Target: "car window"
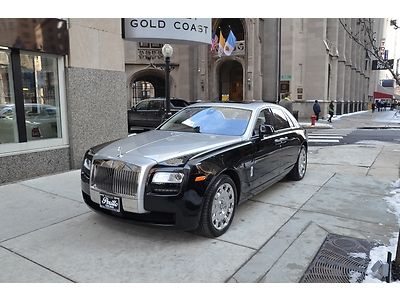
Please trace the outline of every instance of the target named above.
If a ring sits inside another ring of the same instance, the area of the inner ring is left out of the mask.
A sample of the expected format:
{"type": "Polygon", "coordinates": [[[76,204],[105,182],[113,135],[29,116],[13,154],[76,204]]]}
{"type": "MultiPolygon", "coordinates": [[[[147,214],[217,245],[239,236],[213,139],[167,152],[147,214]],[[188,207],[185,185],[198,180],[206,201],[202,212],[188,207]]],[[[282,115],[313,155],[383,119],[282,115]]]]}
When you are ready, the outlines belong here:
{"type": "Polygon", "coordinates": [[[227,107],[190,107],[180,111],[176,114],[159,128],[159,130],[185,131],[210,134],[236,136],[243,135],[247,128],[251,115],[251,111],[246,109],[233,108],[227,107]]]}
{"type": "Polygon", "coordinates": [[[179,99],[171,99],[171,104],[175,107],[184,107],[188,106],[188,103],[186,101],[179,99]]]}
{"type": "Polygon", "coordinates": [[[148,110],[159,110],[163,107],[162,106],[163,101],[155,100],[153,101],[149,101],[148,106],[148,110]]]}
{"type": "Polygon", "coordinates": [[[143,101],[139,103],[138,103],[136,107],[136,110],[141,111],[146,110],[148,109],[148,105],[149,101],[143,101]]]}
{"type": "Polygon", "coordinates": [[[277,130],[285,129],[290,127],[289,122],[286,116],[283,111],[277,108],[272,108],[272,111],[274,119],[274,129],[277,130]]]}
{"type": "Polygon", "coordinates": [[[253,135],[258,135],[259,133],[259,129],[260,125],[265,124],[266,122],[265,114],[265,110],[262,110],[257,117],[257,119],[255,125],[253,129],[253,135]]]}

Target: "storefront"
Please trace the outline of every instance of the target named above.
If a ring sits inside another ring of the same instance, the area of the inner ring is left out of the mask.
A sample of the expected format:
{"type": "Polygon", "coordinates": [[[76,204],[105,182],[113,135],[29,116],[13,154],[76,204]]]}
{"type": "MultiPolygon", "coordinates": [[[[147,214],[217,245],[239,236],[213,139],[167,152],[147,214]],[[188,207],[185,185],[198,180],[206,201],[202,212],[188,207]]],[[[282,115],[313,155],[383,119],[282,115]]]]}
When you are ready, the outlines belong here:
{"type": "MultiPolygon", "coordinates": [[[[0,19],[0,156],[1,168],[0,183],[10,180],[8,168],[21,168],[27,170],[29,175],[29,169],[43,169],[44,175],[49,168],[63,170],[69,168],[68,157],[68,142],[64,66],[64,56],[68,54],[69,42],[66,21],[58,19],[0,19]],[[62,164],[50,157],[64,157],[62,164]],[[52,151],[58,152],[49,155],[52,151]]],[[[17,175],[14,179],[18,179],[17,175]]]]}

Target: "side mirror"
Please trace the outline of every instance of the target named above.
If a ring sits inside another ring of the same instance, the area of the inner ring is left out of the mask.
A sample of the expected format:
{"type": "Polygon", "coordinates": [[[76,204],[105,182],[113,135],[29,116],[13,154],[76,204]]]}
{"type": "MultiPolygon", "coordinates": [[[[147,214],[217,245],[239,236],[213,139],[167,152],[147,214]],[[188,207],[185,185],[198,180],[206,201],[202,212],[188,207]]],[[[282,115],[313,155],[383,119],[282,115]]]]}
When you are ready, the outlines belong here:
{"type": "Polygon", "coordinates": [[[137,111],[136,106],[134,106],[130,109],[133,111],[137,111]]]}
{"type": "Polygon", "coordinates": [[[267,135],[273,134],[274,133],[274,129],[273,126],[269,125],[261,124],[259,127],[259,137],[262,138],[267,135]]]}

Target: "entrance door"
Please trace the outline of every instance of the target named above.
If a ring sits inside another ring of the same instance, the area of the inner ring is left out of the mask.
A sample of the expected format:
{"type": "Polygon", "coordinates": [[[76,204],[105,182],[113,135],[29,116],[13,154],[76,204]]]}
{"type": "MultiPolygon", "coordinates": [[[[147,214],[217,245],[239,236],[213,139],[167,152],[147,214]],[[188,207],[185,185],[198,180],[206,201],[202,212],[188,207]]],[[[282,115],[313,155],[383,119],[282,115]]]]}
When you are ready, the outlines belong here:
{"type": "Polygon", "coordinates": [[[229,101],[243,101],[243,69],[241,64],[236,61],[231,60],[223,63],[220,69],[220,99],[223,99],[222,95],[228,95],[229,101]]]}

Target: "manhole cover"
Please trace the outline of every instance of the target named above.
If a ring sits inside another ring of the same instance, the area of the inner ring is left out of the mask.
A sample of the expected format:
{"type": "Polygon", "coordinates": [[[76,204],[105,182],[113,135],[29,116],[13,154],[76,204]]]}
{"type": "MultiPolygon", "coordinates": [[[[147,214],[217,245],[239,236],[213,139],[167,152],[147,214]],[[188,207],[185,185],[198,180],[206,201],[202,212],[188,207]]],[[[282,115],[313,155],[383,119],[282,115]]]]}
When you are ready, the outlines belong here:
{"type": "Polygon", "coordinates": [[[365,240],[333,234],[329,234],[317,254],[300,281],[300,282],[311,283],[338,283],[361,282],[365,277],[365,273],[369,263],[369,253],[373,245],[365,240]]]}

